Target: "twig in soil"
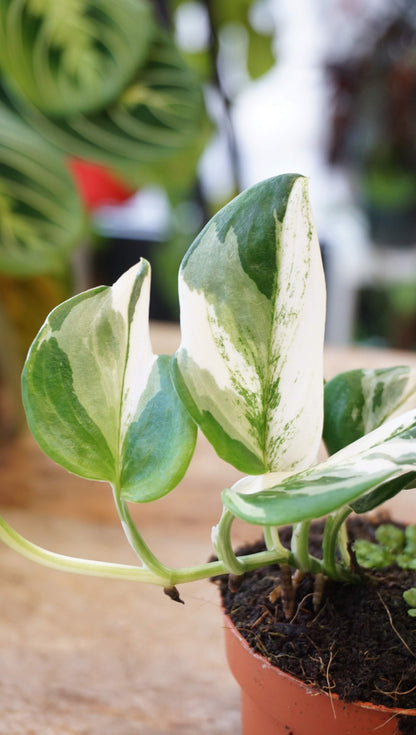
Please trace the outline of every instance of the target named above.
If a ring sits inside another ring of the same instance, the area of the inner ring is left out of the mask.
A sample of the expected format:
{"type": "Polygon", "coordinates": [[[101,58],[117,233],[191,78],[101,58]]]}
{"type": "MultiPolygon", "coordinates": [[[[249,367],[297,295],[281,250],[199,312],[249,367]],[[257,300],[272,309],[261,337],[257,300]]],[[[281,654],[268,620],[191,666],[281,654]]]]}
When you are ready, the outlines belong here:
{"type": "Polygon", "coordinates": [[[250,629],[254,629],[258,625],[269,615],[270,615],[270,611],[266,608],[262,614],[250,625],[250,629]]]}
{"type": "Polygon", "coordinates": [[[330,699],[330,702],[334,718],[336,720],[336,714],[335,707],[333,701],[332,690],[335,686],[335,683],[331,684],[330,681],[330,677],[329,672],[332,662],[334,658],[332,644],[330,650],[330,654],[328,662],[325,673],[325,677],[327,682],[328,691],[328,695],[330,699]]]}
{"type": "Polygon", "coordinates": [[[301,610],[303,607],[305,603],[309,598],[313,597],[313,593],[307,593],[309,594],[305,595],[299,603],[297,607],[296,611],[294,615],[290,621],[290,623],[294,623],[298,614],[301,610]]]}
{"type": "Polygon", "coordinates": [[[399,687],[402,681],[403,677],[404,676],[402,676],[398,684],[396,689],[391,691],[385,691],[378,687],[376,687],[379,692],[384,695],[387,696],[391,697],[394,701],[396,701],[398,697],[403,696],[410,694],[414,691],[416,690],[416,685],[412,687],[412,688],[406,691],[399,691],[398,687],[399,687]]]}
{"type": "Polygon", "coordinates": [[[379,725],[374,728],[374,731],[378,730],[385,727],[386,725],[399,716],[397,713],[393,713],[388,719],[379,725]]]}
{"type": "Polygon", "coordinates": [[[384,607],[387,613],[389,620],[391,626],[394,632],[397,636],[404,646],[415,659],[416,655],[412,650],[400,634],[396,628],[393,622],[392,616],[388,607],[379,592],[377,592],[378,596],[384,607]]]}

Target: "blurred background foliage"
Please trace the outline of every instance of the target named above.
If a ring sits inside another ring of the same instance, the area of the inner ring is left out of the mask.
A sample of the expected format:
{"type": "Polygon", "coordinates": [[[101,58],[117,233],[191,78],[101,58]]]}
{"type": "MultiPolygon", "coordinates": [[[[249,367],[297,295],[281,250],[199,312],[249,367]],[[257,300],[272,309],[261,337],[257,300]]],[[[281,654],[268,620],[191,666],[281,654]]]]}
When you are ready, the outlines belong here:
{"type": "Polygon", "coordinates": [[[197,231],[216,210],[241,189],[239,158],[230,112],[237,88],[268,70],[275,61],[272,49],[274,31],[270,16],[262,26],[261,0],[200,0],[19,0],[0,0],[0,325],[1,337],[0,377],[15,392],[16,416],[20,406],[18,378],[27,348],[50,309],[76,291],[102,281],[111,283],[122,271],[144,254],[155,265],[156,289],[165,303],[155,309],[165,318],[177,318],[176,283],[178,264],[197,231]],[[160,243],[135,241],[127,243],[99,232],[93,215],[103,205],[124,201],[149,186],[162,189],[169,204],[168,226],[160,243]],[[200,157],[215,136],[225,134],[232,172],[231,184],[222,201],[214,201],[201,185],[198,168],[200,157]]]}
{"type": "MultiPolygon", "coordinates": [[[[345,191],[366,222],[364,237],[376,247],[416,248],[416,4],[409,0],[292,0],[290,5],[278,0],[49,0],[0,0],[0,380],[10,388],[6,401],[14,400],[10,432],[20,421],[19,373],[29,345],[49,310],[75,292],[101,283],[110,283],[143,255],[153,266],[151,318],[177,320],[177,269],[186,249],[211,215],[254,180],[285,170],[298,170],[311,176],[311,195],[317,182],[326,206],[341,223],[337,184],[333,187],[328,171],[343,171],[342,197],[345,191]],[[320,110],[310,107],[316,90],[298,86],[319,79],[325,89],[320,110]],[[325,170],[320,181],[312,163],[319,158],[325,170]],[[289,49],[290,21],[298,21],[299,35],[293,30],[289,49]],[[319,135],[312,137],[313,120],[319,121],[319,135]],[[144,224],[152,210],[152,224],[144,224]],[[286,155],[291,147],[298,155],[286,155]]],[[[369,278],[362,280],[352,339],[359,343],[416,349],[416,273],[406,272],[406,281],[380,286],[369,278]]],[[[313,198],[325,258],[325,230],[313,198]]],[[[340,248],[350,248],[345,235],[340,248]]]]}

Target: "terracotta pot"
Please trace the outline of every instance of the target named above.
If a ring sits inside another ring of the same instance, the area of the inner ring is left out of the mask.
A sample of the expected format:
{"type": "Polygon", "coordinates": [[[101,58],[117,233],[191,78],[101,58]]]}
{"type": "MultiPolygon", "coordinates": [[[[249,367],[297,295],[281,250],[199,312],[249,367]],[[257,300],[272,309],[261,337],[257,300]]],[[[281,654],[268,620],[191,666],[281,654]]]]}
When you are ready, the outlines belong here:
{"type": "Polygon", "coordinates": [[[345,703],[334,694],[329,695],[306,684],[274,667],[264,658],[252,650],[226,615],[225,639],[227,658],[232,673],[241,688],[242,735],[337,735],[368,735],[373,732],[385,735],[399,735],[397,715],[404,714],[415,718],[415,733],[416,731],[416,710],[393,709],[366,703],[345,703]]]}

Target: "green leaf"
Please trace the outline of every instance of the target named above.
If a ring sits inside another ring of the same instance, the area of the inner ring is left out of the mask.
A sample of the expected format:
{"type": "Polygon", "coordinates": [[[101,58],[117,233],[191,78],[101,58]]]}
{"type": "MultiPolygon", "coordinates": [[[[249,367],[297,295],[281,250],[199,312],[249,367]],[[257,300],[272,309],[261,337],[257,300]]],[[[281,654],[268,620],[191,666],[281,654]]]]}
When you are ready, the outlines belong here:
{"type": "Polygon", "coordinates": [[[386,501],[392,498],[397,494],[404,489],[413,487],[416,480],[416,472],[407,472],[393,479],[381,484],[372,491],[355,501],[351,503],[351,508],[355,513],[360,514],[367,513],[376,508],[386,501]]]}
{"type": "Polygon", "coordinates": [[[328,450],[331,454],[346,446],[384,423],[389,418],[416,407],[416,369],[404,366],[381,369],[365,370],[360,369],[341,373],[326,383],[324,397],[324,424],[323,437],[328,450]]]}
{"type": "Polygon", "coordinates": [[[81,241],[85,228],[85,215],[79,198],[61,155],[0,102],[0,271],[21,276],[60,271],[67,260],[68,252],[81,241]]]}
{"type": "MultiPolygon", "coordinates": [[[[207,130],[204,104],[200,85],[194,74],[183,61],[170,36],[162,31],[156,31],[153,36],[145,59],[131,81],[113,103],[95,113],[75,115],[71,117],[51,119],[14,96],[12,102],[23,116],[46,138],[68,154],[104,165],[118,172],[132,183],[143,184],[143,177],[151,174],[153,166],[160,167],[176,160],[183,151],[188,151],[194,160],[200,152],[198,143],[205,144],[207,130]]],[[[181,182],[181,170],[176,173],[177,180],[181,182]]]]}
{"type": "Polygon", "coordinates": [[[145,56],[153,29],[151,3],[139,0],[51,0],[0,0],[0,64],[12,87],[21,95],[46,114],[61,116],[90,112],[102,107],[112,101],[128,83],[145,56]]]}
{"type": "Polygon", "coordinates": [[[182,341],[174,361],[174,378],[177,389],[188,410],[221,457],[242,471],[254,474],[277,470],[292,470],[308,467],[315,459],[322,428],[323,356],[323,337],[325,314],[325,290],[319,245],[312,220],[305,178],[297,175],[283,175],[258,184],[240,195],[214,216],[194,242],[182,262],[179,281],[182,341]]]}
{"type": "Polygon", "coordinates": [[[273,34],[267,35],[257,32],[251,27],[248,32],[248,46],[247,65],[249,74],[252,80],[260,77],[271,69],[276,61],[273,49],[274,39],[273,34]]]}
{"type": "MultiPolygon", "coordinates": [[[[410,588],[403,593],[403,597],[406,602],[409,606],[414,607],[416,608],[416,588],[415,587],[411,588],[410,588]]],[[[416,611],[415,609],[415,613],[416,615],[416,611]]]]}
{"type": "Polygon", "coordinates": [[[375,530],[375,537],[378,543],[380,544],[390,552],[396,554],[402,551],[405,543],[405,535],[403,530],[389,523],[383,523],[375,530]]]}
{"type": "Polygon", "coordinates": [[[23,372],[23,399],[30,429],[44,451],[54,460],[72,472],[87,478],[109,481],[125,499],[143,502],[160,497],[173,488],[183,476],[193,453],[196,437],[196,428],[182,407],[170,379],[170,358],[165,356],[157,358],[151,348],[148,325],[150,265],[144,260],[126,272],[112,287],[98,287],[64,302],[51,313],[32,345],[23,372]]]}
{"type": "Polygon", "coordinates": [[[261,525],[282,525],[322,517],[356,501],[390,480],[403,476],[405,485],[416,463],[416,412],[413,410],[388,422],[378,429],[347,447],[323,462],[307,470],[288,477],[277,483],[273,476],[253,479],[246,478],[223,492],[223,503],[230,511],[243,520],[261,525]]]}
{"type": "Polygon", "coordinates": [[[364,539],[357,539],[353,545],[354,552],[359,565],[367,569],[382,569],[394,563],[395,559],[393,554],[388,550],[377,544],[364,539]]]}

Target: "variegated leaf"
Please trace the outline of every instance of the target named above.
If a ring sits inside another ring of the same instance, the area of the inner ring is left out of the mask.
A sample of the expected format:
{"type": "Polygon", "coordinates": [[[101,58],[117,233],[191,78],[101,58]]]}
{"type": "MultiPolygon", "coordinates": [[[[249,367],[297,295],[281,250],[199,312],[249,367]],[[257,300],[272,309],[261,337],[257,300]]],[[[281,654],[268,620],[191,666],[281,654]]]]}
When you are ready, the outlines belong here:
{"type": "Polygon", "coordinates": [[[373,430],[389,419],[416,407],[416,369],[404,366],[381,369],[359,369],[341,373],[326,383],[324,397],[324,425],[323,436],[328,451],[332,454],[373,430]]]}
{"type": "Polygon", "coordinates": [[[30,429],[44,451],[54,460],[76,474],[93,479],[109,481],[125,499],[143,502],[157,498],[169,491],[179,482],[187,468],[195,446],[196,428],[178,399],[170,377],[170,357],[156,357],[151,350],[148,322],[150,279],[150,265],[143,260],[128,271],[111,287],[98,287],[77,296],[62,304],[51,313],[31,347],[23,373],[23,398],[30,429]]]}
{"type": "Polygon", "coordinates": [[[416,452],[416,411],[412,410],[391,420],[321,463],[305,471],[291,476],[276,484],[273,477],[262,477],[263,489],[258,490],[258,478],[253,478],[252,487],[257,490],[250,493],[250,483],[245,479],[223,492],[223,501],[226,507],[242,520],[261,525],[280,525],[318,518],[359,500],[363,501],[378,489],[384,489],[383,499],[393,496],[415,478],[416,452]]]}
{"type": "Polygon", "coordinates": [[[314,461],[322,430],[323,354],[323,338],[325,314],[325,289],[320,251],[309,204],[306,179],[297,175],[284,175],[259,183],[239,196],[215,215],[194,242],[182,263],[179,283],[182,341],[174,362],[174,378],[179,394],[190,412],[220,456],[242,471],[257,475],[266,471],[306,468],[314,461]]]}

